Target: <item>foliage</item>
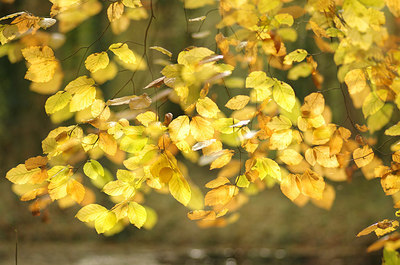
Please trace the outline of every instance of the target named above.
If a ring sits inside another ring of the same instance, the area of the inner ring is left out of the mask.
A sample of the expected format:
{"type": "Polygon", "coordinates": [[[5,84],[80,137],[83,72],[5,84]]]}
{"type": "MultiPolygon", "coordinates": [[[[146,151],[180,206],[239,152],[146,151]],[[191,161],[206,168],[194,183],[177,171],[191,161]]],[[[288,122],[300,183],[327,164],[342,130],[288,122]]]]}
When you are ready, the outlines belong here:
{"type": "MultiPolygon", "coordinates": [[[[46,113],[57,123],[64,122],[74,125],[56,127],[42,142],[43,155],[31,158],[7,172],[6,178],[14,184],[13,190],[25,201],[34,201],[31,206],[33,212],[39,213],[55,200],[62,208],[76,204],[83,206],[75,217],[94,226],[98,233],[115,234],[130,223],[138,227],[152,228],[157,218],[153,209],[143,205],[145,197],[154,191],[171,194],[177,201],[192,210],[187,216],[203,227],[226,225],[238,219],[235,211],[247,202],[247,196],[278,184],[284,195],[300,207],[310,201],[323,209],[330,209],[335,199],[334,182],[349,180],[359,167],[367,179],[380,178],[383,191],[394,198],[395,208],[399,208],[400,174],[399,124],[397,120],[400,106],[400,58],[399,41],[385,25],[386,21],[400,16],[400,6],[396,0],[377,1],[355,0],[332,1],[312,0],[300,5],[292,1],[260,0],[183,1],[185,12],[192,9],[218,7],[220,19],[216,25],[219,33],[215,36],[216,52],[206,47],[189,47],[175,55],[166,48],[148,44],[148,35],[154,16],[155,1],[121,0],[105,3],[95,0],[51,0],[50,18],[39,17],[27,12],[20,12],[0,18],[0,55],[7,55],[12,63],[24,59],[28,67],[25,78],[31,81],[31,90],[50,95],[45,104],[46,113]],[[108,25],[98,39],[86,49],[75,78],[66,79],[62,68],[66,59],[58,60],[57,51],[64,44],[58,33],[45,31],[56,24],[60,33],[66,34],[85,20],[96,15],[108,17],[108,25]],[[128,30],[129,24],[147,18],[142,54],[131,47],[132,41],[105,43],[107,48],[91,51],[95,44],[103,41],[104,34],[110,27],[116,36],[128,30]],[[160,76],[137,93],[118,97],[127,85],[136,83],[135,74],[140,70],[152,76],[151,63],[147,52],[151,50],[166,57],[160,76]],[[206,184],[207,191],[204,196],[194,180],[190,179],[183,158],[218,171],[217,177],[206,184]],[[346,123],[334,123],[331,115],[340,110],[325,104],[325,94],[339,89],[345,104],[346,123]],[[113,97],[106,99],[102,90],[103,83],[120,78],[122,71],[130,71],[132,75],[113,97]],[[319,64],[328,62],[337,68],[337,87],[327,88],[323,81],[333,73],[323,73],[319,64]],[[314,39],[316,51],[307,49],[297,38],[302,30],[314,39]],[[96,203],[93,187],[110,196],[111,208],[96,203]],[[181,114],[162,113],[160,106],[166,102],[177,104],[183,109],[181,114]],[[377,142],[376,136],[384,136],[387,142],[394,140],[389,153],[385,153],[377,142]],[[124,168],[112,173],[106,168],[105,158],[124,168]],[[363,118],[357,118],[352,112],[361,113],[363,118]],[[88,71],[81,75],[83,63],[88,71]]],[[[398,228],[398,220],[383,220],[361,231],[358,236],[373,232],[381,236],[398,228]]],[[[207,12],[204,16],[187,19],[187,23],[204,23],[208,18],[207,12]]],[[[207,36],[198,32],[191,35],[195,38],[207,36]]]]}

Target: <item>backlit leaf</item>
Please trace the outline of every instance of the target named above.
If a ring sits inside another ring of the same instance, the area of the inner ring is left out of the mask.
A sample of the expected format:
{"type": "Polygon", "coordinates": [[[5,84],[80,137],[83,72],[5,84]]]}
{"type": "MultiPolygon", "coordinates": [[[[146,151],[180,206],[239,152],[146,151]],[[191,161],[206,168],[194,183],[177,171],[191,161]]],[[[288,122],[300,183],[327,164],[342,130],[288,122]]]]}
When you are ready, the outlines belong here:
{"type": "Polygon", "coordinates": [[[282,151],[282,152],[279,156],[279,157],[285,164],[290,165],[298,165],[303,159],[303,158],[299,153],[292,149],[286,149],[282,151]]]}
{"type": "Polygon", "coordinates": [[[220,205],[224,205],[229,202],[238,191],[238,188],[232,185],[223,185],[208,192],[205,197],[205,205],[209,206],[220,205]]]}
{"type": "Polygon", "coordinates": [[[101,69],[105,69],[108,66],[109,62],[109,58],[106,52],[102,52],[100,53],[96,53],[89,55],[85,61],[85,65],[88,70],[93,73],[101,69]]]}
{"type": "Polygon", "coordinates": [[[117,219],[115,213],[110,211],[107,211],[107,212],[100,214],[95,220],[95,228],[98,234],[103,233],[110,230],[114,227],[117,222],[117,219]]]}
{"type": "Polygon", "coordinates": [[[88,222],[96,220],[99,216],[107,212],[108,210],[104,207],[100,205],[96,204],[90,204],[81,208],[78,212],[75,217],[79,219],[80,221],[84,222],[88,222]]]}
{"type": "Polygon", "coordinates": [[[353,157],[354,161],[359,168],[363,167],[367,165],[372,161],[374,157],[374,153],[372,149],[367,145],[365,145],[361,148],[357,148],[353,153],[353,157]]]}
{"type": "Polygon", "coordinates": [[[190,123],[190,132],[194,139],[198,141],[203,141],[210,140],[214,135],[214,129],[209,121],[208,121],[200,116],[195,116],[190,123]]]}
{"type": "Polygon", "coordinates": [[[283,194],[291,200],[293,201],[294,200],[299,196],[301,192],[300,175],[292,174],[290,174],[282,178],[282,180],[280,184],[280,188],[283,194]]]}
{"type": "Polygon", "coordinates": [[[141,228],[144,224],[146,221],[147,217],[147,213],[145,208],[141,205],[135,202],[130,202],[128,205],[128,216],[130,223],[134,224],[137,228],[141,228]]]}
{"type": "Polygon", "coordinates": [[[170,123],[168,127],[169,129],[169,133],[172,141],[177,142],[184,140],[189,134],[190,130],[189,120],[189,116],[183,115],[176,118],[170,123]]]}
{"type": "Polygon", "coordinates": [[[117,43],[110,45],[109,50],[111,50],[114,54],[118,56],[119,59],[128,64],[132,64],[136,63],[136,59],[135,55],[132,50],[130,50],[127,44],[120,43],[117,43]]]}
{"type": "Polygon", "coordinates": [[[398,124],[392,126],[386,130],[385,131],[385,135],[393,136],[397,136],[400,135],[400,122],[396,123],[398,124]]]}
{"type": "Polygon", "coordinates": [[[348,88],[349,93],[351,94],[355,94],[360,92],[368,88],[365,75],[363,70],[359,69],[354,69],[347,73],[344,79],[345,82],[348,88]]]}
{"type": "Polygon", "coordinates": [[[378,111],[384,106],[388,93],[388,91],[386,90],[381,89],[381,90],[374,91],[370,93],[369,94],[366,98],[362,106],[362,110],[365,118],[366,118],[371,115],[376,113],[378,111]]]}
{"type": "Polygon", "coordinates": [[[272,94],[274,99],[277,104],[285,110],[289,112],[291,112],[295,104],[295,95],[293,90],[291,86],[286,83],[280,81],[276,81],[274,85],[272,94]]]}
{"type": "Polygon", "coordinates": [[[206,118],[216,118],[218,113],[220,111],[218,107],[215,102],[213,102],[210,98],[206,97],[202,99],[199,99],[196,104],[196,109],[198,113],[202,116],[206,118]]]}
{"type": "Polygon", "coordinates": [[[6,178],[13,183],[18,184],[24,184],[30,182],[34,175],[40,172],[40,169],[38,168],[31,170],[27,170],[24,164],[21,164],[16,167],[8,171],[6,175],[6,178]]]}
{"type": "Polygon", "coordinates": [[[91,87],[85,90],[81,90],[73,95],[71,100],[70,103],[70,110],[71,112],[75,112],[81,110],[82,110],[88,107],[95,101],[96,95],[96,89],[95,87],[91,87]]]}
{"type": "Polygon", "coordinates": [[[239,110],[244,108],[248,103],[251,97],[243,95],[239,95],[230,99],[225,105],[225,107],[226,107],[233,110],[239,110]]]}
{"type": "Polygon", "coordinates": [[[309,169],[307,169],[301,176],[300,178],[301,182],[302,193],[307,196],[318,200],[322,199],[323,195],[323,192],[325,188],[325,183],[322,177],[320,176],[316,173],[309,169]]]}
{"type": "Polygon", "coordinates": [[[66,106],[68,105],[72,98],[71,94],[68,92],[63,91],[59,91],[54,95],[48,98],[45,104],[45,109],[47,114],[52,114],[62,109],[66,106]]]}
{"type": "Polygon", "coordinates": [[[96,179],[99,177],[104,176],[104,171],[103,166],[97,161],[92,159],[85,163],[85,164],[83,168],[84,173],[90,178],[92,179],[96,179]]]}
{"type": "Polygon", "coordinates": [[[153,46],[151,47],[150,48],[150,49],[158,51],[166,55],[171,58],[172,57],[172,53],[166,49],[162,47],[158,46],[153,46]]]}
{"type": "Polygon", "coordinates": [[[24,57],[31,65],[30,65],[26,74],[25,78],[34,82],[43,83],[41,82],[46,82],[50,81],[53,77],[55,73],[58,63],[54,56],[52,49],[47,46],[40,47],[38,46],[30,46],[32,47],[25,48],[21,50],[24,57]]]}
{"type": "Polygon", "coordinates": [[[304,60],[308,54],[308,53],[306,50],[302,49],[296,49],[296,50],[288,54],[284,57],[284,64],[286,64],[290,65],[294,62],[300,62],[304,60]]]}
{"type": "Polygon", "coordinates": [[[85,189],[83,185],[79,182],[73,179],[72,179],[68,181],[67,188],[67,193],[72,199],[78,203],[80,203],[83,201],[85,194],[85,189]]]}
{"type": "Polygon", "coordinates": [[[174,198],[185,206],[188,204],[191,198],[191,190],[189,185],[184,177],[179,174],[174,173],[169,182],[169,189],[171,194],[174,198]]]}
{"type": "Polygon", "coordinates": [[[107,15],[110,22],[113,22],[119,19],[122,15],[124,11],[124,4],[118,1],[117,2],[111,3],[108,8],[107,11],[107,15]]]}

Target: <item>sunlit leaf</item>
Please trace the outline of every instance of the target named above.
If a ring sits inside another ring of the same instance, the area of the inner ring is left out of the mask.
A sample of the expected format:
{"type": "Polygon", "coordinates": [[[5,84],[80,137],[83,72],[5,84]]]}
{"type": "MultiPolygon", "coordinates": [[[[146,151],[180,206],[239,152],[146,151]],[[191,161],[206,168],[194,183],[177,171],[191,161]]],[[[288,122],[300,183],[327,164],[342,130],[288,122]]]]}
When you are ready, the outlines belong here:
{"type": "Polygon", "coordinates": [[[110,44],[109,50],[113,52],[114,54],[118,56],[119,59],[128,64],[132,64],[136,63],[136,59],[135,55],[132,50],[130,50],[127,44],[119,43],[115,43],[111,45],[110,44]]]}
{"type": "Polygon", "coordinates": [[[108,66],[109,62],[109,58],[106,52],[102,52],[100,53],[95,53],[88,56],[85,62],[85,65],[88,70],[93,73],[99,70],[104,69],[108,66]]]}

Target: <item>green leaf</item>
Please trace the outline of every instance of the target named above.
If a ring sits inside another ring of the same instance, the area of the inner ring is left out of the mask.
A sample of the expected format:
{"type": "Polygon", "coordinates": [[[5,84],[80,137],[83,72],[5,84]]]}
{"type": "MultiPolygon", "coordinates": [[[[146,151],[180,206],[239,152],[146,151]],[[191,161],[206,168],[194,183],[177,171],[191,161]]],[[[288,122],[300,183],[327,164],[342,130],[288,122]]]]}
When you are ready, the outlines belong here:
{"type": "Polygon", "coordinates": [[[85,163],[85,164],[83,168],[84,173],[90,178],[94,180],[98,178],[100,176],[104,176],[104,170],[103,166],[97,161],[92,159],[85,163]]]}
{"type": "Polygon", "coordinates": [[[388,94],[387,90],[382,89],[377,91],[372,91],[366,98],[363,104],[362,109],[365,118],[366,118],[371,115],[374,114],[381,109],[384,105],[388,94]]]}
{"type": "Polygon", "coordinates": [[[70,93],[68,92],[62,91],[60,91],[48,98],[45,104],[45,109],[47,114],[52,114],[62,109],[71,101],[72,97],[70,93]]]}
{"type": "Polygon", "coordinates": [[[400,255],[396,250],[392,250],[385,248],[384,247],[383,256],[383,265],[396,265],[400,264],[400,255]]]}
{"type": "Polygon", "coordinates": [[[295,93],[290,85],[281,81],[276,81],[273,88],[273,97],[275,101],[278,105],[284,109],[289,112],[291,112],[294,106],[296,101],[295,97],[295,93]]]}
{"type": "Polygon", "coordinates": [[[385,131],[385,135],[394,136],[399,136],[400,134],[400,122],[396,123],[398,124],[392,126],[385,131]]]}
{"type": "Polygon", "coordinates": [[[367,121],[367,125],[369,130],[371,134],[382,129],[390,120],[392,116],[394,106],[390,104],[385,104],[379,111],[372,115],[368,117],[367,121]]]}
{"type": "Polygon", "coordinates": [[[254,165],[252,169],[258,170],[259,174],[259,178],[262,180],[266,177],[270,177],[278,181],[281,181],[281,173],[279,165],[274,161],[272,159],[266,158],[258,158],[255,165],[254,165]]]}
{"type": "Polygon", "coordinates": [[[300,62],[304,60],[308,54],[308,53],[306,50],[302,49],[296,49],[296,50],[288,54],[284,57],[284,64],[290,65],[294,62],[300,62]]]}

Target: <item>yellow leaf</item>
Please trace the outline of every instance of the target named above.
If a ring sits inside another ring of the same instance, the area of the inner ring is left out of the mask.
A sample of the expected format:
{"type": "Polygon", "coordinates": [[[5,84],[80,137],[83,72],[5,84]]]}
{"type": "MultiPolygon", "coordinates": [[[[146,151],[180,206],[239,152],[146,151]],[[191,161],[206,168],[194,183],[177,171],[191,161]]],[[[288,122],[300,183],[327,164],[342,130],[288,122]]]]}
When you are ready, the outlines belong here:
{"type": "Polygon", "coordinates": [[[294,21],[293,16],[287,13],[281,13],[274,16],[274,19],[276,19],[280,25],[285,25],[289,26],[289,27],[293,25],[294,21]]]}
{"type": "Polygon", "coordinates": [[[305,151],[305,158],[308,163],[312,166],[315,166],[317,157],[316,158],[316,154],[315,151],[311,148],[310,148],[305,151]]]}
{"type": "Polygon", "coordinates": [[[135,192],[134,188],[129,185],[130,184],[120,180],[114,180],[116,181],[111,181],[109,182],[104,186],[102,191],[107,194],[111,196],[119,196],[123,195],[126,199],[127,198],[131,197],[134,193],[135,192]]]}
{"type": "Polygon", "coordinates": [[[238,192],[238,188],[236,186],[232,185],[223,185],[208,192],[205,197],[205,205],[211,206],[220,205],[224,205],[228,203],[237,193],[238,192]]]}
{"type": "Polygon", "coordinates": [[[316,117],[322,114],[324,110],[325,105],[325,101],[323,95],[320,93],[312,93],[310,94],[304,98],[304,103],[302,107],[300,108],[301,112],[304,117],[316,117]]]}
{"type": "Polygon", "coordinates": [[[110,22],[113,22],[119,19],[122,15],[124,11],[124,4],[118,1],[109,5],[108,9],[107,10],[107,15],[110,22]]]}
{"type": "Polygon", "coordinates": [[[308,53],[306,50],[302,49],[296,49],[296,50],[288,54],[284,57],[284,64],[290,65],[294,62],[300,62],[304,60],[308,54],[308,53]]]}
{"type": "Polygon", "coordinates": [[[169,182],[169,189],[171,194],[174,198],[185,206],[188,204],[191,198],[191,191],[190,187],[185,178],[181,175],[177,173],[174,173],[171,178],[169,182]]]}
{"type": "Polygon", "coordinates": [[[84,173],[90,178],[92,179],[96,179],[99,177],[104,176],[104,168],[98,161],[91,159],[87,162],[86,162],[83,168],[84,173]]]}
{"type": "Polygon", "coordinates": [[[253,169],[257,170],[259,174],[259,178],[262,180],[266,177],[272,178],[278,181],[281,181],[281,171],[279,166],[276,162],[271,159],[267,158],[257,158],[256,163],[252,168],[253,169]]]}
{"type": "Polygon", "coordinates": [[[139,114],[136,118],[141,124],[147,127],[148,127],[150,123],[155,122],[157,119],[157,117],[155,113],[151,111],[146,111],[146,112],[139,114]]]}
{"type": "Polygon", "coordinates": [[[309,169],[307,169],[300,177],[302,192],[303,195],[319,200],[323,198],[323,192],[325,188],[325,183],[322,177],[320,176],[316,173],[309,169]]]}
{"type": "Polygon", "coordinates": [[[285,129],[287,130],[282,130],[275,132],[271,135],[269,144],[269,148],[273,150],[283,150],[287,148],[291,143],[293,138],[293,131],[289,129],[285,129]]]}
{"type": "Polygon", "coordinates": [[[101,69],[105,69],[108,66],[109,62],[109,58],[106,52],[102,52],[100,53],[96,53],[89,55],[85,61],[85,65],[88,70],[93,73],[101,69]]]}
{"type": "Polygon", "coordinates": [[[145,208],[141,205],[135,202],[129,202],[128,207],[128,216],[130,223],[134,224],[137,228],[141,228],[144,224],[146,221],[147,217],[147,213],[145,208]]]}
{"type": "Polygon", "coordinates": [[[107,212],[108,210],[104,207],[100,205],[96,204],[90,204],[81,208],[78,212],[75,217],[79,219],[80,221],[85,222],[90,222],[95,220],[101,215],[107,212]]]}
{"type": "Polygon", "coordinates": [[[220,111],[218,107],[215,102],[213,102],[210,98],[206,97],[202,99],[198,99],[198,100],[196,104],[196,109],[198,113],[202,116],[206,118],[216,118],[218,113],[220,111]]]}
{"type": "Polygon", "coordinates": [[[202,7],[206,5],[210,5],[214,4],[214,0],[205,0],[201,1],[195,0],[185,0],[184,2],[185,8],[190,9],[194,9],[202,7]]]}
{"type": "Polygon", "coordinates": [[[363,148],[357,148],[353,153],[353,157],[354,161],[359,168],[363,167],[367,165],[372,161],[374,157],[374,153],[371,148],[367,145],[364,145],[363,148]]]}
{"type": "Polygon", "coordinates": [[[99,84],[102,84],[110,80],[114,79],[118,72],[118,68],[115,62],[111,61],[107,66],[106,68],[102,69],[99,70],[93,73],[91,73],[92,78],[99,84]]]}
{"type": "Polygon", "coordinates": [[[250,99],[250,97],[245,95],[239,95],[230,99],[225,105],[225,107],[226,107],[233,110],[239,110],[244,108],[248,103],[250,99]]]}
{"type": "Polygon", "coordinates": [[[385,234],[393,231],[399,226],[399,222],[396,220],[388,220],[386,219],[371,225],[361,231],[357,234],[357,238],[358,237],[370,234],[371,232],[375,232],[377,236],[381,236],[385,234]]]}
{"type": "Polygon", "coordinates": [[[241,174],[243,175],[238,176],[236,181],[236,185],[239,187],[246,188],[248,188],[250,184],[250,182],[245,174],[241,174]]]}
{"type": "Polygon", "coordinates": [[[81,76],[72,81],[65,87],[65,91],[67,91],[72,94],[78,93],[82,93],[81,92],[89,89],[94,86],[95,82],[92,78],[88,78],[87,76],[81,76]]]}
{"type": "Polygon", "coordinates": [[[104,132],[100,132],[99,137],[99,146],[103,151],[109,155],[113,156],[116,154],[117,150],[117,143],[114,137],[104,132]]]}
{"type": "Polygon", "coordinates": [[[172,141],[177,142],[184,140],[189,134],[190,130],[189,120],[189,116],[183,115],[174,119],[168,126],[169,130],[170,137],[172,141]]]}
{"type": "Polygon", "coordinates": [[[211,189],[219,187],[228,183],[230,183],[229,179],[228,179],[225,177],[221,176],[205,184],[206,189],[207,188],[211,188],[211,189]]]}
{"type": "Polygon", "coordinates": [[[214,135],[214,129],[209,121],[208,121],[200,116],[195,116],[190,123],[190,132],[194,139],[198,141],[206,141],[211,139],[214,135]]]}
{"type": "Polygon", "coordinates": [[[133,8],[141,7],[142,5],[141,0],[122,0],[122,2],[126,7],[133,8]]]}
{"type": "Polygon", "coordinates": [[[292,126],[292,122],[286,117],[282,115],[273,117],[271,121],[267,123],[267,127],[271,130],[276,131],[290,129],[292,126]]]}
{"type": "Polygon", "coordinates": [[[88,107],[95,101],[96,95],[96,89],[95,87],[91,87],[85,90],[81,90],[73,95],[70,104],[70,110],[71,112],[75,112],[81,110],[82,110],[88,107]]]}
{"type": "Polygon", "coordinates": [[[41,83],[50,81],[53,77],[58,66],[58,63],[51,48],[47,46],[39,47],[41,46],[32,46],[27,48],[22,49],[22,54],[27,61],[31,64],[25,76],[25,78],[34,82],[41,83]]]}
{"type": "Polygon", "coordinates": [[[8,171],[6,175],[6,178],[13,183],[18,184],[24,184],[29,183],[34,176],[36,174],[40,172],[40,169],[38,168],[31,170],[27,170],[24,164],[19,164],[18,166],[8,171]]]}
{"type": "Polygon", "coordinates": [[[316,162],[319,164],[324,167],[331,168],[339,167],[339,164],[336,155],[331,155],[330,149],[329,146],[317,146],[313,148],[313,149],[315,153],[314,153],[316,157],[316,162]]]}
{"type": "Polygon", "coordinates": [[[158,217],[156,212],[152,209],[148,207],[145,207],[147,215],[146,221],[144,225],[143,226],[144,228],[149,230],[152,229],[157,222],[158,217]]]}
{"type": "Polygon", "coordinates": [[[45,104],[45,109],[47,114],[52,114],[62,109],[66,106],[68,105],[72,98],[71,94],[68,92],[63,91],[59,91],[54,95],[48,98],[45,104]]]}
{"type": "Polygon", "coordinates": [[[292,201],[293,201],[299,196],[301,192],[300,175],[294,174],[290,174],[285,177],[284,176],[280,184],[280,188],[283,194],[287,197],[292,201]]]}
{"type": "Polygon", "coordinates": [[[329,210],[332,206],[335,199],[335,192],[334,188],[330,185],[326,184],[325,187],[322,197],[323,198],[319,200],[313,199],[312,198],[312,202],[317,206],[324,209],[329,210]]]}
{"type": "Polygon", "coordinates": [[[274,99],[277,104],[285,110],[291,113],[294,106],[296,101],[294,92],[291,86],[281,81],[276,81],[274,85],[272,94],[274,99]]]}
{"type": "Polygon", "coordinates": [[[279,157],[285,164],[290,165],[298,165],[303,159],[303,157],[296,151],[292,149],[286,149],[282,151],[282,152],[279,156],[279,157]]]}
{"type": "Polygon", "coordinates": [[[135,64],[136,62],[136,58],[132,50],[129,49],[127,44],[120,43],[116,43],[111,45],[110,44],[109,50],[111,50],[114,54],[118,56],[119,59],[128,64],[135,64]]]}
{"type": "Polygon", "coordinates": [[[376,113],[378,111],[384,106],[388,93],[388,91],[383,89],[379,89],[381,90],[374,91],[370,93],[369,94],[366,98],[362,106],[362,110],[365,118],[366,118],[371,115],[376,113]]]}
{"type": "Polygon", "coordinates": [[[35,82],[31,82],[30,86],[30,90],[31,90],[37,93],[44,94],[53,94],[57,92],[60,88],[62,84],[64,76],[64,74],[60,66],[60,64],[58,64],[58,66],[55,71],[55,73],[53,77],[50,81],[46,82],[37,83],[35,82]]]}
{"type": "Polygon", "coordinates": [[[95,228],[98,234],[103,233],[110,230],[114,227],[117,222],[117,219],[115,213],[107,210],[107,212],[100,214],[95,220],[95,228]]]}
{"type": "Polygon", "coordinates": [[[67,188],[67,193],[72,199],[78,203],[80,203],[83,201],[85,194],[85,189],[83,185],[79,182],[73,179],[71,179],[68,181],[67,188]]]}
{"type": "Polygon", "coordinates": [[[224,166],[230,162],[232,157],[234,154],[234,152],[230,150],[224,150],[223,152],[222,150],[222,155],[221,155],[211,163],[210,168],[210,170],[217,168],[220,168],[224,166]]]}
{"type": "Polygon", "coordinates": [[[398,124],[392,126],[386,130],[385,131],[385,135],[393,136],[397,136],[400,135],[400,122],[396,123],[398,124]]]}
{"type": "Polygon", "coordinates": [[[387,123],[389,123],[392,116],[393,110],[394,109],[393,105],[389,104],[385,104],[379,111],[372,115],[368,117],[367,124],[367,126],[371,134],[382,129],[387,123]]]}
{"type": "Polygon", "coordinates": [[[366,80],[366,78],[363,70],[361,69],[355,69],[348,72],[345,77],[344,80],[348,88],[349,94],[353,95],[362,91],[368,87],[366,80]]]}
{"type": "Polygon", "coordinates": [[[150,49],[158,51],[166,55],[171,58],[172,57],[172,53],[166,49],[162,47],[158,46],[153,46],[148,49],[150,49]]]}

